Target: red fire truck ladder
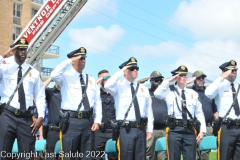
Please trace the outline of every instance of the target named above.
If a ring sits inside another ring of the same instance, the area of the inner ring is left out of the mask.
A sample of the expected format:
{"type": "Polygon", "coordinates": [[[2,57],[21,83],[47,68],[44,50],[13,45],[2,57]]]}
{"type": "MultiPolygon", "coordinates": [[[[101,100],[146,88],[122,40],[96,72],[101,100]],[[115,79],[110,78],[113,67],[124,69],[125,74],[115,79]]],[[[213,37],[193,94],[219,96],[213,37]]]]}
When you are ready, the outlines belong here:
{"type": "Polygon", "coordinates": [[[55,40],[77,14],[85,4],[88,0],[47,0],[47,2],[41,8],[25,28],[21,33],[17,39],[24,38],[29,42],[28,53],[29,60],[26,62],[32,65],[36,64],[41,58],[45,52],[52,44],[55,40]]]}

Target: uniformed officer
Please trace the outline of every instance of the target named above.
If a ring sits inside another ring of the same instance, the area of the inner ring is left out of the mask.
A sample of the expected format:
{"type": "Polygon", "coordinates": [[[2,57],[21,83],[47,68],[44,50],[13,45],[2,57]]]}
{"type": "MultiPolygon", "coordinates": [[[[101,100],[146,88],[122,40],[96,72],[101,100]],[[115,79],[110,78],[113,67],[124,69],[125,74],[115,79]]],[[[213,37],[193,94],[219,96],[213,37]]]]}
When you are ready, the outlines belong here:
{"type": "Polygon", "coordinates": [[[228,160],[232,159],[235,160],[240,159],[240,144],[239,146],[240,138],[239,133],[240,133],[239,98],[239,93],[235,100],[235,97],[239,88],[239,83],[235,82],[237,75],[237,65],[236,61],[232,60],[231,61],[224,63],[219,67],[222,71],[221,76],[217,78],[214,82],[207,87],[205,91],[206,96],[211,99],[215,99],[216,104],[218,109],[220,119],[222,122],[221,128],[218,132],[218,160],[228,160]]]}
{"type": "Polygon", "coordinates": [[[123,68],[117,72],[111,77],[109,79],[105,85],[105,89],[114,97],[115,101],[116,114],[116,118],[121,126],[120,133],[119,137],[117,141],[118,157],[119,159],[130,160],[146,160],[146,139],[148,140],[152,138],[153,126],[153,116],[151,104],[151,98],[148,90],[144,85],[137,83],[136,79],[138,75],[139,68],[137,64],[137,60],[132,56],[128,61],[124,62],[119,68],[123,68]],[[124,74],[124,79],[120,81],[120,79],[124,74]],[[136,96],[132,102],[132,101],[136,91],[136,96]],[[148,119],[148,125],[146,123],[148,119]],[[146,124],[147,126],[147,131],[146,128],[146,124]]]}
{"type": "Polygon", "coordinates": [[[48,108],[48,124],[47,122],[48,129],[46,141],[46,151],[45,156],[46,154],[46,159],[53,159],[57,158],[51,155],[54,155],[54,151],[56,142],[59,140],[59,115],[57,114],[61,108],[61,99],[62,101],[61,94],[61,88],[56,84],[51,88],[47,87],[52,80],[51,77],[44,82],[45,88],[46,100],[48,108]]]}
{"type": "MultiPolygon", "coordinates": [[[[153,71],[150,76],[151,77],[150,79],[151,87],[149,90],[150,95],[152,99],[152,107],[154,118],[154,123],[153,138],[151,138],[148,142],[147,140],[146,155],[146,160],[152,160],[155,150],[155,144],[157,139],[161,137],[165,137],[166,136],[165,131],[166,126],[165,125],[165,118],[168,114],[167,112],[167,108],[166,101],[161,99],[159,99],[154,96],[154,92],[157,88],[162,82],[164,77],[162,75],[159,71],[153,71]]],[[[164,152],[159,152],[157,155],[157,160],[167,160],[167,155],[166,151],[162,151],[164,152]]]]}
{"type": "Polygon", "coordinates": [[[161,85],[156,89],[154,93],[157,98],[162,99],[166,99],[168,110],[168,115],[166,133],[168,159],[173,160],[179,160],[182,151],[183,159],[192,160],[196,159],[196,143],[199,143],[202,139],[206,130],[206,126],[204,116],[202,109],[202,106],[198,99],[199,98],[197,93],[191,89],[186,88],[186,85],[189,80],[187,80],[186,75],[188,74],[188,70],[186,66],[182,65],[177,68],[177,69],[172,71],[173,77],[163,81],[161,85]],[[201,123],[200,132],[197,136],[194,132],[193,119],[194,115],[201,123]],[[171,81],[176,81],[175,85],[173,85],[170,90],[169,82],[173,82],[171,81]]]}
{"type": "Polygon", "coordinates": [[[37,132],[43,121],[45,108],[45,98],[44,87],[39,75],[39,72],[31,66],[25,62],[27,56],[27,52],[28,42],[24,39],[20,39],[10,46],[14,47],[9,50],[0,57],[0,74],[1,88],[0,93],[2,105],[0,105],[4,108],[0,119],[0,148],[1,153],[0,159],[9,159],[5,153],[11,153],[13,145],[15,138],[17,138],[18,144],[18,151],[21,159],[33,159],[35,151],[35,133],[37,132]],[[30,106],[33,106],[33,100],[34,98],[37,108],[38,113],[38,117],[33,123],[32,117],[34,113],[34,109],[30,106]],[[28,72],[22,84],[18,86],[18,88],[12,99],[10,97],[13,93],[18,83],[27,71],[28,72]],[[14,55],[14,60],[9,62],[3,65],[4,58],[6,58],[14,55]]]}
{"type": "MultiPolygon", "coordinates": [[[[209,99],[204,93],[206,88],[204,85],[205,83],[205,78],[207,77],[202,71],[198,70],[199,71],[195,71],[192,75],[192,77],[196,77],[195,81],[194,79],[194,84],[192,87],[192,89],[198,93],[199,97],[201,102],[206,124],[206,135],[213,135],[212,132],[213,132],[212,125],[213,117],[218,118],[218,114],[217,107],[214,100],[209,99]]],[[[202,151],[200,152],[201,160],[209,160],[209,152],[212,150],[208,150],[206,151],[202,151]]],[[[197,160],[198,158],[200,159],[197,154],[197,160]]]]}
{"type": "Polygon", "coordinates": [[[95,153],[90,154],[93,149],[94,142],[93,140],[94,136],[93,132],[97,131],[99,128],[99,124],[101,124],[102,113],[102,109],[100,95],[99,90],[95,82],[95,80],[92,76],[82,72],[85,67],[86,60],[86,56],[87,50],[83,47],[73,51],[67,55],[69,59],[64,61],[55,67],[50,76],[61,88],[61,95],[62,97],[61,108],[64,115],[60,122],[64,122],[62,126],[69,125],[63,133],[62,141],[64,154],[59,155],[62,157],[63,155],[65,159],[74,159],[74,155],[78,155],[80,158],[82,153],[83,157],[82,160],[90,160],[95,153]],[[72,68],[68,71],[65,70],[72,64],[72,68]],[[69,122],[64,120],[69,118],[67,118],[70,113],[70,118],[69,122]],[[82,103],[80,105],[81,99],[82,103]]]}
{"type": "MultiPolygon", "coordinates": [[[[107,140],[111,139],[113,130],[112,131],[111,121],[115,122],[116,118],[114,104],[114,99],[112,95],[107,92],[105,88],[104,89],[105,84],[110,77],[110,75],[108,71],[106,70],[101,70],[98,74],[98,78],[97,83],[100,83],[101,88],[100,89],[100,93],[102,104],[102,120],[99,131],[98,130],[95,134],[95,143],[94,147],[96,152],[100,153],[99,156],[96,156],[96,159],[100,159],[103,160],[102,154],[103,152],[104,154],[105,147],[107,140]]],[[[108,153],[108,160],[117,160],[117,153],[108,153]]]]}

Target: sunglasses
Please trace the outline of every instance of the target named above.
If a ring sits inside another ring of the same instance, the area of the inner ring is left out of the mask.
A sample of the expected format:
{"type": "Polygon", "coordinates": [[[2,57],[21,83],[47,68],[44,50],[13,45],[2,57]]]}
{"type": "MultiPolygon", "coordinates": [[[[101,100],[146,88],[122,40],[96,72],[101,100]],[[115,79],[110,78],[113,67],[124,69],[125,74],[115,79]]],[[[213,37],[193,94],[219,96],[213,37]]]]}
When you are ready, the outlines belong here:
{"type": "Polygon", "coordinates": [[[187,75],[186,74],[181,74],[178,76],[182,77],[187,75]]]}
{"type": "Polygon", "coordinates": [[[135,66],[131,66],[133,67],[127,68],[131,71],[134,71],[136,69],[138,72],[139,68],[140,67],[135,66]]]}
{"type": "Polygon", "coordinates": [[[158,82],[162,82],[162,79],[152,79],[153,81],[158,82]]]}
{"type": "Polygon", "coordinates": [[[111,77],[109,76],[104,76],[103,79],[104,80],[106,81],[107,80],[111,77]]]}
{"type": "Polygon", "coordinates": [[[199,76],[201,77],[197,77],[196,80],[198,80],[203,79],[203,81],[205,77],[203,76],[199,76]]]}
{"type": "MultiPolygon", "coordinates": [[[[233,69],[230,71],[234,72],[237,72],[238,69],[233,69]]],[[[230,69],[224,69],[223,71],[225,72],[229,70],[230,69]]]]}
{"type": "Polygon", "coordinates": [[[86,55],[85,57],[81,57],[80,60],[85,60],[86,59],[86,55]]]}

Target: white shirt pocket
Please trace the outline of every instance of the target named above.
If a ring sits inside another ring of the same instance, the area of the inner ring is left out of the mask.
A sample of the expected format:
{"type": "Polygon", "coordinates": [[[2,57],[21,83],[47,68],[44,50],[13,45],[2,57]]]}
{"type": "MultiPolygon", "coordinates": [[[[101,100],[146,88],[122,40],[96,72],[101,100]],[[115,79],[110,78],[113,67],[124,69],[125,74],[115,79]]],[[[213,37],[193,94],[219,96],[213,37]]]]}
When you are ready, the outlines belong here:
{"type": "Polygon", "coordinates": [[[233,100],[232,92],[225,92],[222,94],[221,103],[226,105],[229,106],[232,104],[233,100]]]}
{"type": "Polygon", "coordinates": [[[80,94],[82,94],[81,91],[80,86],[81,88],[80,84],[74,83],[70,83],[69,85],[68,83],[69,90],[71,95],[75,97],[80,97],[80,94]]]}
{"type": "Polygon", "coordinates": [[[17,77],[15,77],[12,75],[4,75],[3,78],[3,80],[6,85],[6,87],[12,90],[14,90],[17,84],[17,77]]]}
{"type": "Polygon", "coordinates": [[[29,93],[33,93],[33,91],[35,79],[31,77],[25,77],[23,81],[23,84],[25,93],[25,95],[27,90],[28,92],[29,93]]]}

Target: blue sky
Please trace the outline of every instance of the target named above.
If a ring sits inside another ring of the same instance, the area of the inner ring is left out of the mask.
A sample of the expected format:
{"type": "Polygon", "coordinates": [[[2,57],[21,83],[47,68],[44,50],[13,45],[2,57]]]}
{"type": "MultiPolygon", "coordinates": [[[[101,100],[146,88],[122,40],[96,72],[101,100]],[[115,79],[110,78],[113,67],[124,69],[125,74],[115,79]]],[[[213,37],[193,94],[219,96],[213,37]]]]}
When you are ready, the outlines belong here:
{"type": "Polygon", "coordinates": [[[178,0],[153,0],[149,1],[139,0],[89,0],[86,4],[53,44],[60,47],[60,56],[58,59],[44,60],[44,66],[53,68],[68,57],[65,56],[70,52],[83,46],[88,50],[85,72],[92,75],[97,79],[97,73],[103,69],[107,69],[112,74],[119,70],[118,66],[133,56],[137,59],[140,68],[138,79],[148,77],[152,71],[157,70],[161,72],[165,77],[171,76],[170,72],[175,69],[180,65],[186,65],[190,72],[201,70],[212,80],[216,79],[221,73],[219,66],[223,63],[233,59],[239,62],[240,40],[240,18],[239,20],[240,11],[237,6],[240,6],[240,0],[234,0],[229,1],[223,0],[190,0],[186,1],[178,0]]]}

